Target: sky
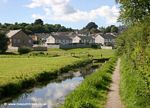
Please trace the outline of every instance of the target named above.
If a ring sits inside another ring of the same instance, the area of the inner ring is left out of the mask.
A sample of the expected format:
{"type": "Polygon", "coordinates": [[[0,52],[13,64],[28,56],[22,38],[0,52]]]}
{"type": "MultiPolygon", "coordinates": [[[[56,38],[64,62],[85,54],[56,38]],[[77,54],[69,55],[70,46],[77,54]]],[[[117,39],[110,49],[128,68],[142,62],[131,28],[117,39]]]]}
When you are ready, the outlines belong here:
{"type": "Polygon", "coordinates": [[[24,22],[28,23],[32,23],[37,19],[41,19],[45,22],[43,23],[54,24],[60,24],[66,27],[70,27],[75,29],[79,29],[82,28],[87,25],[87,23],[91,22],[91,21],[96,23],[99,27],[103,26],[105,27],[114,24],[114,25],[118,25],[120,24],[116,21],[119,15],[119,7],[115,2],[115,0],[0,0],[0,23],[13,23],[17,22],[21,23],[24,22]]]}

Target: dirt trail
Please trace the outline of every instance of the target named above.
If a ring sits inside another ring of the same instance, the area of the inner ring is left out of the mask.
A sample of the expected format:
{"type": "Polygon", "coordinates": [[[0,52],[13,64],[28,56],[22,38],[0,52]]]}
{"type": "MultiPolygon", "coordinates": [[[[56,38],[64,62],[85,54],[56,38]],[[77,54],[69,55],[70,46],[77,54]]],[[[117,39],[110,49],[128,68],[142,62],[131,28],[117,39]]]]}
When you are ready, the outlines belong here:
{"type": "Polygon", "coordinates": [[[123,103],[122,105],[119,93],[119,89],[120,77],[120,59],[118,59],[117,64],[115,68],[115,70],[112,77],[112,81],[109,93],[108,94],[108,98],[105,108],[124,108],[123,103]]]}

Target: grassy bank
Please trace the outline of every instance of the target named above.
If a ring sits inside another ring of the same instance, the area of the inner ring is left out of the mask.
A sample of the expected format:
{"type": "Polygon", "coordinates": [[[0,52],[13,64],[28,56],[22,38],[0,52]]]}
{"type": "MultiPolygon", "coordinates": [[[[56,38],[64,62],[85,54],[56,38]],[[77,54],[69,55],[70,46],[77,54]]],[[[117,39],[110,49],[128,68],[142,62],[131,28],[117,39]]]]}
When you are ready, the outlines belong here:
{"type": "Polygon", "coordinates": [[[22,90],[33,86],[39,82],[44,82],[42,81],[50,80],[54,78],[60,74],[60,73],[67,72],[72,69],[81,66],[85,65],[91,61],[88,59],[81,59],[70,57],[65,57],[47,58],[40,58],[40,57],[38,58],[2,58],[0,63],[1,67],[0,74],[0,98],[15,94],[16,93],[21,92],[22,90]]]}
{"type": "Polygon", "coordinates": [[[143,80],[143,76],[138,69],[134,67],[131,61],[126,59],[125,57],[122,57],[121,68],[121,82],[120,86],[121,96],[124,103],[126,107],[127,108],[149,108],[150,106],[150,91],[149,87],[148,87],[146,82],[144,78],[143,80]]]}
{"type": "Polygon", "coordinates": [[[109,58],[113,55],[113,50],[106,50],[96,49],[86,48],[84,49],[77,49],[67,50],[55,49],[51,49],[45,52],[33,52],[29,54],[23,55],[14,55],[10,54],[6,55],[0,55],[0,98],[8,96],[15,93],[19,92],[23,89],[34,86],[37,82],[39,82],[52,79],[62,72],[66,72],[70,70],[79,66],[85,65],[92,58],[87,55],[91,55],[90,54],[95,58],[102,58],[100,54],[103,54],[103,58],[109,58]]]}
{"type": "Polygon", "coordinates": [[[116,58],[112,58],[111,60],[106,63],[102,65],[102,67],[96,71],[96,72],[89,76],[85,78],[85,79],[82,84],[77,87],[72,93],[67,96],[64,105],[63,104],[62,108],[102,108],[106,102],[108,89],[111,82],[111,80],[112,72],[113,72],[116,60],[116,58]]]}

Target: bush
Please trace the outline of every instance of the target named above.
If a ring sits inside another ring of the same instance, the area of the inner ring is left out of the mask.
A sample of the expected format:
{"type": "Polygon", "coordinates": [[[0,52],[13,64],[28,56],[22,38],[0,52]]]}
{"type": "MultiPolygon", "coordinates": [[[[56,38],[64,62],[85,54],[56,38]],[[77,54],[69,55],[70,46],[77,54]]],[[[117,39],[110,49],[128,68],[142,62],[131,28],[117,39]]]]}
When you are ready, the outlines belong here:
{"type": "Polygon", "coordinates": [[[24,47],[19,47],[18,50],[19,54],[26,54],[32,51],[32,48],[23,46],[24,47]]]}
{"type": "Polygon", "coordinates": [[[8,44],[9,40],[5,35],[6,34],[0,33],[0,53],[5,53],[8,48],[8,44]]]}
{"type": "Polygon", "coordinates": [[[96,49],[101,47],[99,46],[101,45],[96,44],[92,44],[91,47],[96,49]]]}

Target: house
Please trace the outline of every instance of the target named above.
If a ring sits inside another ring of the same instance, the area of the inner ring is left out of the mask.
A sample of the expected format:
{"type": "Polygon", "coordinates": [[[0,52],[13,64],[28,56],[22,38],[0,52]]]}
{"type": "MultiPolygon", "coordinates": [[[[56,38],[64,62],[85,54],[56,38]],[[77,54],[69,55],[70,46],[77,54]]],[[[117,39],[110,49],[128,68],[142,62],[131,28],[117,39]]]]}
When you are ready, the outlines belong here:
{"type": "Polygon", "coordinates": [[[101,44],[104,45],[104,39],[102,35],[104,34],[93,34],[92,37],[94,38],[94,42],[97,44],[101,44]]]}
{"type": "Polygon", "coordinates": [[[28,36],[20,29],[18,30],[11,30],[5,35],[9,38],[10,42],[9,47],[19,47],[23,46],[32,47],[33,43],[32,38],[28,36]]]}
{"type": "Polygon", "coordinates": [[[109,33],[101,35],[98,36],[101,36],[101,42],[103,46],[114,46],[115,42],[116,36],[113,35],[109,33]]]}
{"type": "Polygon", "coordinates": [[[50,34],[48,33],[35,33],[35,34],[30,36],[33,40],[35,44],[37,44],[44,45],[47,40],[47,38],[48,38],[50,34]]]}
{"type": "Polygon", "coordinates": [[[80,38],[78,34],[74,33],[69,33],[67,36],[72,39],[72,44],[75,44],[80,43],[81,38],[80,38]]]}
{"type": "Polygon", "coordinates": [[[80,43],[85,44],[90,44],[95,43],[95,39],[91,36],[79,36],[80,40],[79,44],[80,43]]]}
{"type": "Polygon", "coordinates": [[[63,44],[63,45],[67,44],[71,44],[72,43],[72,39],[69,37],[65,35],[62,35],[53,34],[49,35],[49,36],[46,41],[45,43],[46,45],[59,44],[63,44]]]}

